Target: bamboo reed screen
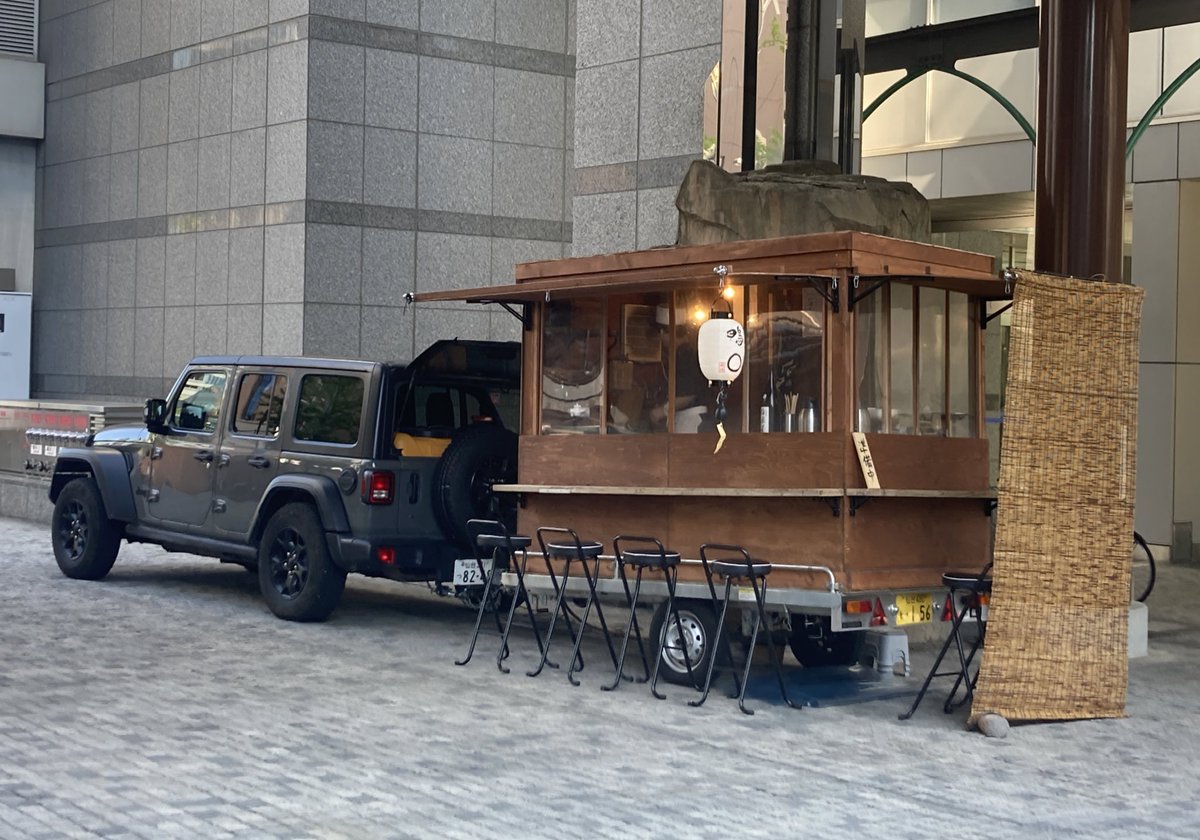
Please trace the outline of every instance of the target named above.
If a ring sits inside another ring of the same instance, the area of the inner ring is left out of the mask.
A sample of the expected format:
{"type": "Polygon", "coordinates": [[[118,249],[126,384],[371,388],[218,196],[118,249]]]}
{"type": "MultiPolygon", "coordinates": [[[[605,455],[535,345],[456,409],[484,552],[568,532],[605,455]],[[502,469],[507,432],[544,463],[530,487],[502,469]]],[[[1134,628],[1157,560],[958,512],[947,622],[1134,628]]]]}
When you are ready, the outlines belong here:
{"type": "Polygon", "coordinates": [[[1138,337],[1143,290],[1132,286],[1023,273],[1016,286],[1012,311],[1008,374],[990,612],[972,719],[993,711],[1014,722],[1123,716],[1125,707],[1137,426],[1138,337]]]}

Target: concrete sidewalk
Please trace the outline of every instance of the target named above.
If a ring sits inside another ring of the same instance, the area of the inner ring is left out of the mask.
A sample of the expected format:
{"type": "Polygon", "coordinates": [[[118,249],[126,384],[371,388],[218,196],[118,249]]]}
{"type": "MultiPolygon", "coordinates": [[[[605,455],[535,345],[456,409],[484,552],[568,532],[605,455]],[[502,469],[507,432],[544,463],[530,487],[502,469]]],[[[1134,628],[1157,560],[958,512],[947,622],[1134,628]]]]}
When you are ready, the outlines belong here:
{"type": "MultiPolygon", "coordinates": [[[[1131,662],[1129,718],[1017,727],[1002,741],[964,730],[965,713],[942,715],[937,689],[911,722],[897,722],[904,698],[795,710],[754,700],[752,718],[716,692],[703,709],[688,708],[689,692],[669,685],[663,703],[635,684],[607,694],[597,687],[611,674],[593,637],[582,687],[572,688],[560,671],[526,678],[536,650],[529,635],[514,639],[513,672],[502,676],[492,663],[495,635],[485,637],[476,659],[462,669],[451,664],[465,650],[473,615],[455,602],[410,586],[352,579],[342,606],[327,625],[299,625],[275,620],[261,602],[254,577],[239,568],[146,547],[126,547],[104,583],[70,582],[54,565],[45,527],[15,520],[0,523],[0,838],[751,837],[841,836],[902,838],[959,837],[1198,837],[1200,822],[1195,796],[1200,760],[1198,570],[1165,566],[1150,602],[1150,655],[1131,662]]],[[[913,692],[934,651],[925,645],[914,651],[913,692]]]]}

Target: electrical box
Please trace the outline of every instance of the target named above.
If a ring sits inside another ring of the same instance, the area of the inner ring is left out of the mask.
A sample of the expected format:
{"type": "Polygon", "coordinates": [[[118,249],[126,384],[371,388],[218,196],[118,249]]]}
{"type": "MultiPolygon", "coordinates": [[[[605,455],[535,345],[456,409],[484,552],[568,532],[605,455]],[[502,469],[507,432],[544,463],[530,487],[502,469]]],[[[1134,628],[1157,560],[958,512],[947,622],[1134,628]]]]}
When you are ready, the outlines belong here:
{"type": "Polygon", "coordinates": [[[31,364],[31,322],[32,318],[31,293],[3,292],[0,296],[0,399],[10,400],[15,399],[29,399],[31,364]]]}

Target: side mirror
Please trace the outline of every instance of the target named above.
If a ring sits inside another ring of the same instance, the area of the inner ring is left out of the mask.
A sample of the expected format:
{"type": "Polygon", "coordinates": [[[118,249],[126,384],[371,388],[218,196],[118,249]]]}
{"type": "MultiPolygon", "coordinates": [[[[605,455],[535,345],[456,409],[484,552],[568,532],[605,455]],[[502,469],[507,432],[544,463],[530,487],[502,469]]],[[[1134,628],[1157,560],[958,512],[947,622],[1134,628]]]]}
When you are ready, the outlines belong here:
{"type": "Polygon", "coordinates": [[[144,405],[143,414],[144,423],[149,430],[154,431],[162,428],[165,424],[167,409],[167,404],[164,399],[148,399],[144,405]]]}

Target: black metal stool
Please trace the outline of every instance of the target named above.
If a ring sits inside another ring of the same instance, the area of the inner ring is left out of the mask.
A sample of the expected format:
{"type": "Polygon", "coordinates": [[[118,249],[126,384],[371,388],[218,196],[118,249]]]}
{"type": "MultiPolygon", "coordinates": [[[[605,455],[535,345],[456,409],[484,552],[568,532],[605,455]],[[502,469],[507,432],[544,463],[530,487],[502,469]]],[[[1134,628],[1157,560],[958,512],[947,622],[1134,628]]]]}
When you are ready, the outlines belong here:
{"type": "MultiPolygon", "coordinates": [[[[508,640],[518,601],[524,601],[532,629],[540,651],[544,650],[542,639],[524,582],[528,556],[527,548],[532,544],[531,536],[511,534],[502,521],[473,519],[468,521],[467,527],[481,578],[485,581],[469,647],[464,659],[456,660],[455,665],[465,665],[472,659],[483,619],[493,590],[499,591],[501,576],[511,562],[517,578],[517,588],[508,609],[506,620],[502,624],[498,610],[492,610],[502,642],[495,663],[501,672],[508,673],[509,669],[503,665],[503,660],[509,656],[508,640]],[[483,557],[486,551],[491,551],[492,565],[490,573],[485,569],[483,557]]],[[[557,667],[553,662],[550,667],[557,667]]]]}
{"type": "MultiPolygon", "coordinates": [[[[665,622],[660,639],[653,647],[655,660],[652,679],[646,652],[636,614],[643,574],[647,569],[661,572],[666,583],[668,595],[665,615],[668,621],[673,615],[680,640],[684,638],[682,626],[675,604],[676,583],[680,556],[678,552],[667,551],[658,538],[622,535],[614,539],[614,553],[630,613],[620,650],[614,681],[609,685],[602,686],[603,690],[610,691],[616,689],[621,681],[631,632],[635,634],[645,676],[640,682],[651,681],[651,692],[657,699],[665,699],[665,695],[659,694],[656,689],[663,651],[667,635],[665,622]],[[635,585],[631,594],[626,572],[628,566],[636,569],[635,585]],[[640,544],[636,549],[622,549],[622,541],[640,544]]],[[[682,649],[690,680],[692,676],[692,667],[685,644],[682,649]]]]}
{"type": "MultiPolygon", "coordinates": [[[[690,701],[689,705],[698,707],[706,701],[722,639],[726,641],[724,649],[732,664],[725,624],[733,581],[748,581],[753,589],[756,605],[754,625],[747,647],[745,662],[740,682],[734,670],[734,677],[739,709],[750,716],[755,712],[745,707],[744,698],[758,633],[762,624],[766,623],[765,598],[767,587],[766,579],[772,569],[771,563],[753,560],[744,547],[734,545],[706,544],[701,546],[700,554],[715,612],[720,604],[717,622],[717,630],[709,660],[702,696],[699,700],[690,701]],[[723,597],[719,599],[713,581],[714,574],[725,579],[723,597]],[[722,556],[711,561],[707,558],[710,551],[722,556]]],[[[790,708],[801,708],[789,698],[783,677],[780,659],[769,630],[766,637],[769,655],[785,702],[790,708]]]]}
{"type": "Polygon", "coordinates": [[[983,617],[982,596],[990,594],[992,581],[989,575],[992,565],[991,561],[977,574],[966,572],[948,572],[943,575],[942,582],[948,589],[949,607],[953,616],[951,629],[910,708],[898,716],[900,720],[907,720],[914,714],[935,677],[955,676],[956,680],[943,706],[943,711],[948,714],[955,708],[969,701],[972,697],[978,674],[971,675],[970,667],[978,651],[983,646],[986,629],[986,621],[983,617]],[[968,651],[964,646],[961,629],[964,619],[969,615],[974,615],[978,622],[979,632],[968,651]],[[938,671],[952,643],[956,646],[960,666],[956,670],[938,671]],[[964,698],[956,703],[955,698],[960,686],[965,686],[964,698]]]}
{"type": "Polygon", "coordinates": [[[533,671],[527,672],[529,676],[537,676],[544,669],[559,614],[563,617],[574,642],[567,672],[568,680],[574,685],[580,685],[573,672],[582,669],[584,664],[580,650],[583,634],[594,604],[614,666],[617,662],[616,654],[601,606],[596,596],[596,579],[599,573],[602,544],[594,541],[581,541],[577,533],[569,528],[539,527],[536,532],[549,572],[556,598],[550,625],[547,630],[541,661],[533,671]],[[573,628],[565,601],[572,565],[576,562],[580,564],[587,584],[588,592],[585,607],[577,631],[573,628]],[[555,575],[551,559],[560,559],[564,562],[561,580],[555,575]],[[558,539],[547,542],[547,535],[559,535],[558,539]]]}

